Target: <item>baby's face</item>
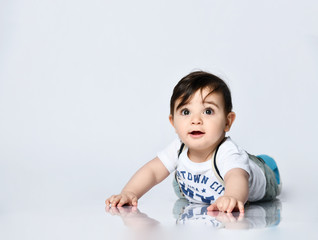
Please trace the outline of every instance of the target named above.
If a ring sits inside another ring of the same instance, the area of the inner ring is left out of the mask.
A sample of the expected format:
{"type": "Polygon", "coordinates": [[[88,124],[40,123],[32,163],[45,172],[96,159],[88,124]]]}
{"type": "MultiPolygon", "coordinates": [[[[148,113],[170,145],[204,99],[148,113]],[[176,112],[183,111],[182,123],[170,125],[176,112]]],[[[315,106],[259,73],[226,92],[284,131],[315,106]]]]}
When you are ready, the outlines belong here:
{"type": "MultiPolygon", "coordinates": [[[[201,92],[200,90],[195,93],[187,104],[178,109],[174,108],[174,117],[170,116],[170,120],[182,142],[186,144],[190,150],[203,151],[209,151],[214,150],[219,143],[225,136],[225,132],[229,130],[227,118],[224,109],[224,103],[222,95],[219,93],[213,93],[209,95],[211,89],[205,89],[201,92]]],[[[181,101],[179,98],[175,104],[176,107],[181,101]]]]}

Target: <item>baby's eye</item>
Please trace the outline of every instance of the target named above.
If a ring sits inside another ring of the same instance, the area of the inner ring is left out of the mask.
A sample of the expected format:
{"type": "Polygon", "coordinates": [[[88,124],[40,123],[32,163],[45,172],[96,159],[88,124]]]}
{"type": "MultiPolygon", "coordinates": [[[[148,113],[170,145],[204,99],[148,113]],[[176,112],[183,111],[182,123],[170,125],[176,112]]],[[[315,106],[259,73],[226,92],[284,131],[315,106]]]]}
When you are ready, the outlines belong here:
{"type": "Polygon", "coordinates": [[[212,109],[210,108],[208,108],[204,110],[204,114],[211,115],[214,113],[212,109]]]}
{"type": "Polygon", "coordinates": [[[191,112],[187,109],[183,109],[181,112],[182,115],[189,115],[190,113],[191,112]]]}

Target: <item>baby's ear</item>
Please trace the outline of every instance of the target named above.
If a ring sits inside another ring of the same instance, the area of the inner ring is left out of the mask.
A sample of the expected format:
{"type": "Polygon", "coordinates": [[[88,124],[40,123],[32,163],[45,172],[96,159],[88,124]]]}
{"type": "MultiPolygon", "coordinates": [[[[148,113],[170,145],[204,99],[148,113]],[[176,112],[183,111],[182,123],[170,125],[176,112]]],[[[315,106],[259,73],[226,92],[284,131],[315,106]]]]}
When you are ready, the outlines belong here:
{"type": "Polygon", "coordinates": [[[227,132],[229,131],[236,117],[236,114],[233,112],[229,112],[231,113],[228,113],[226,121],[226,123],[224,131],[227,132]]]}
{"type": "Polygon", "coordinates": [[[169,120],[172,126],[174,127],[173,117],[170,113],[169,118],[169,120]]]}

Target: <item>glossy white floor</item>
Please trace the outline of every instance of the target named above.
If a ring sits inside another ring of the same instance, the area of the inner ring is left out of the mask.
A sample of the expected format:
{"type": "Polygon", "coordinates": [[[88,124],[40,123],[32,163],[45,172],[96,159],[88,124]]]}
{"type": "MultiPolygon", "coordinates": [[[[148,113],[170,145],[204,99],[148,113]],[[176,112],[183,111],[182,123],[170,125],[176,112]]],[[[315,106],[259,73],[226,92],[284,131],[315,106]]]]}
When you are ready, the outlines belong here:
{"type": "Polygon", "coordinates": [[[277,201],[247,205],[245,214],[241,216],[237,213],[227,214],[216,212],[207,212],[204,205],[192,205],[185,201],[176,198],[171,191],[164,189],[169,186],[169,181],[165,181],[140,199],[138,208],[127,207],[119,208],[104,208],[103,199],[86,201],[80,200],[81,194],[72,196],[67,199],[61,199],[62,195],[53,199],[47,199],[46,203],[25,205],[21,195],[21,203],[14,208],[1,209],[0,218],[0,235],[1,239],[83,239],[179,239],[181,235],[183,239],[193,239],[193,237],[207,238],[224,237],[243,239],[300,239],[306,235],[306,239],[317,239],[318,235],[317,226],[318,222],[317,215],[317,207],[314,201],[309,200],[302,206],[296,202],[291,201],[284,192],[277,201]],[[163,192],[169,193],[163,196],[163,192]]]}

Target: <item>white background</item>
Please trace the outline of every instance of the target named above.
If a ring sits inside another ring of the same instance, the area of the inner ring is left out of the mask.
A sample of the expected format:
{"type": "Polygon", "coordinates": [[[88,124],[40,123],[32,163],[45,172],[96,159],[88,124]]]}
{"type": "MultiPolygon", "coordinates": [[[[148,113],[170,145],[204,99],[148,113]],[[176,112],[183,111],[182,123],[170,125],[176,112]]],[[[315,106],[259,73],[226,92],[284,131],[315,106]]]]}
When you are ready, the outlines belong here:
{"type": "MultiPolygon", "coordinates": [[[[11,233],[14,216],[30,215],[57,209],[98,204],[102,206],[105,199],[120,190],[135,171],[175,138],[175,133],[168,121],[170,97],[174,86],[183,76],[194,70],[205,70],[220,76],[228,83],[232,92],[234,110],[238,116],[229,135],[242,147],[253,154],[267,153],[278,161],[284,186],[281,200],[295,204],[286,213],[282,224],[294,217],[293,210],[298,206],[305,211],[299,215],[311,222],[317,222],[317,205],[312,199],[318,196],[316,173],[317,165],[317,115],[318,39],[318,4],[315,0],[296,1],[278,0],[258,1],[215,1],[202,0],[152,1],[50,0],[1,0],[0,5],[0,188],[0,218],[5,229],[1,233],[16,238],[11,233]]],[[[148,204],[154,196],[169,201],[175,199],[170,188],[169,179],[142,198],[141,203],[148,204]]],[[[20,234],[33,240],[34,231],[24,229],[20,234]]],[[[24,226],[29,222],[26,217],[19,226],[24,226]]],[[[31,221],[42,221],[31,217],[31,221]]]]}

